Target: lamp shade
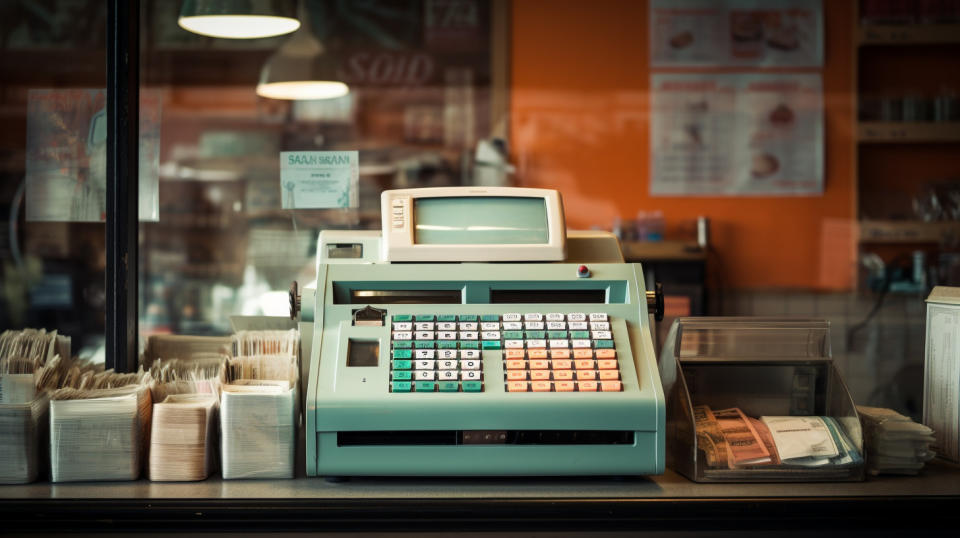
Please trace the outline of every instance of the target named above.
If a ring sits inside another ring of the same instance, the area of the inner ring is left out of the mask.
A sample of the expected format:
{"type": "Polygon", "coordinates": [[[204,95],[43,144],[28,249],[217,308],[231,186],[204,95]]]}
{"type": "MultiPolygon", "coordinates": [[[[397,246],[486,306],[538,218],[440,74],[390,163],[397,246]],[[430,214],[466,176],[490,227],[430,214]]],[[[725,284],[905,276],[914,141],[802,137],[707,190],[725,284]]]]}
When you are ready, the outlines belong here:
{"type": "Polygon", "coordinates": [[[256,92],[263,97],[276,99],[301,100],[326,99],[340,97],[349,93],[349,88],[345,83],[336,80],[336,64],[334,58],[324,52],[324,47],[310,30],[310,26],[306,25],[299,30],[269,58],[262,68],[256,92]]]}
{"type": "Polygon", "coordinates": [[[235,39],[249,39],[270,37],[295,32],[301,25],[296,16],[295,0],[184,0],[178,21],[178,25],[186,30],[204,36],[235,39]]]}

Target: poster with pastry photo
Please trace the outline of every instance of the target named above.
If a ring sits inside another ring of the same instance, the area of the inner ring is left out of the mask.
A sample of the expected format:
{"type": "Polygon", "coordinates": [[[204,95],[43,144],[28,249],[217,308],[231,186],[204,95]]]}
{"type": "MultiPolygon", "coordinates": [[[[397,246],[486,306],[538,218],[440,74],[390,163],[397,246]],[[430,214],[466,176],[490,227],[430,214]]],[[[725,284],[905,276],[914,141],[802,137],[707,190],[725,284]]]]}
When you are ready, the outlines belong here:
{"type": "Polygon", "coordinates": [[[823,17],[821,0],[649,0],[650,45],[651,65],[657,67],[753,66],[758,67],[821,67],[823,63],[823,17]]]}
{"type": "Polygon", "coordinates": [[[654,195],[758,195],[777,196],[822,194],[824,171],[822,82],[819,74],[693,73],[653,74],[651,81],[651,169],[650,192],[654,195]]]}

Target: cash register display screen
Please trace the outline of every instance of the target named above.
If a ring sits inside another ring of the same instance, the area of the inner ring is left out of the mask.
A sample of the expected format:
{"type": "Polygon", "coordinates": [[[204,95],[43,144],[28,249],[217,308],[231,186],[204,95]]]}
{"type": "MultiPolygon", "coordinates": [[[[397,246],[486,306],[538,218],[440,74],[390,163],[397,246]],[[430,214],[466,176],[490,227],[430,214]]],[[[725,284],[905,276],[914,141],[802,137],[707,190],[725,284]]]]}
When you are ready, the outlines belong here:
{"type": "Polygon", "coordinates": [[[546,204],[542,198],[529,197],[429,197],[414,199],[414,244],[444,245],[467,244],[548,244],[549,238],[546,204]]]}

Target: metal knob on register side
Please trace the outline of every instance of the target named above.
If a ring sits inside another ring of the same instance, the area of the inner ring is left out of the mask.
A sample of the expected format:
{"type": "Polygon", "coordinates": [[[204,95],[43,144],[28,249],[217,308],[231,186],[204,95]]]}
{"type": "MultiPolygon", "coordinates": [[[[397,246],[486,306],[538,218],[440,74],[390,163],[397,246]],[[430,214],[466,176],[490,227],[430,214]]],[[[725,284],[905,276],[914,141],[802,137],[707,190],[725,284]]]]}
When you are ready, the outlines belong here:
{"type": "Polygon", "coordinates": [[[289,291],[290,319],[295,321],[301,309],[301,295],[299,292],[297,281],[293,281],[290,286],[289,291]]]}
{"type": "Polygon", "coordinates": [[[664,316],[664,297],[661,283],[657,282],[655,285],[655,290],[646,291],[646,296],[648,309],[648,313],[653,314],[656,321],[662,321],[664,316]]]}

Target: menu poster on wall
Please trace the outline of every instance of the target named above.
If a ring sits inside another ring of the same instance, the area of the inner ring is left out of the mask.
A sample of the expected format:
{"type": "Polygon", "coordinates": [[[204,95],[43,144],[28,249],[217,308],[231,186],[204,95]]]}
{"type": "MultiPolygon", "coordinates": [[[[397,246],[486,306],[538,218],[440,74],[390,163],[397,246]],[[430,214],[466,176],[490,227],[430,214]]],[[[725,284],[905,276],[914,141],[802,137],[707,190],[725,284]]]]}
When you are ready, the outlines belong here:
{"type": "Polygon", "coordinates": [[[359,207],[359,151],[292,151],[280,153],[280,169],[282,208],[287,209],[354,208],[359,207]]]}
{"type": "Polygon", "coordinates": [[[823,65],[823,27],[822,4],[819,0],[651,0],[649,6],[651,66],[657,67],[722,66],[762,66],[819,67],[823,65]]]}
{"type": "Polygon", "coordinates": [[[814,195],[823,193],[824,164],[822,88],[820,74],[654,74],[651,81],[651,195],[814,195]]]}

